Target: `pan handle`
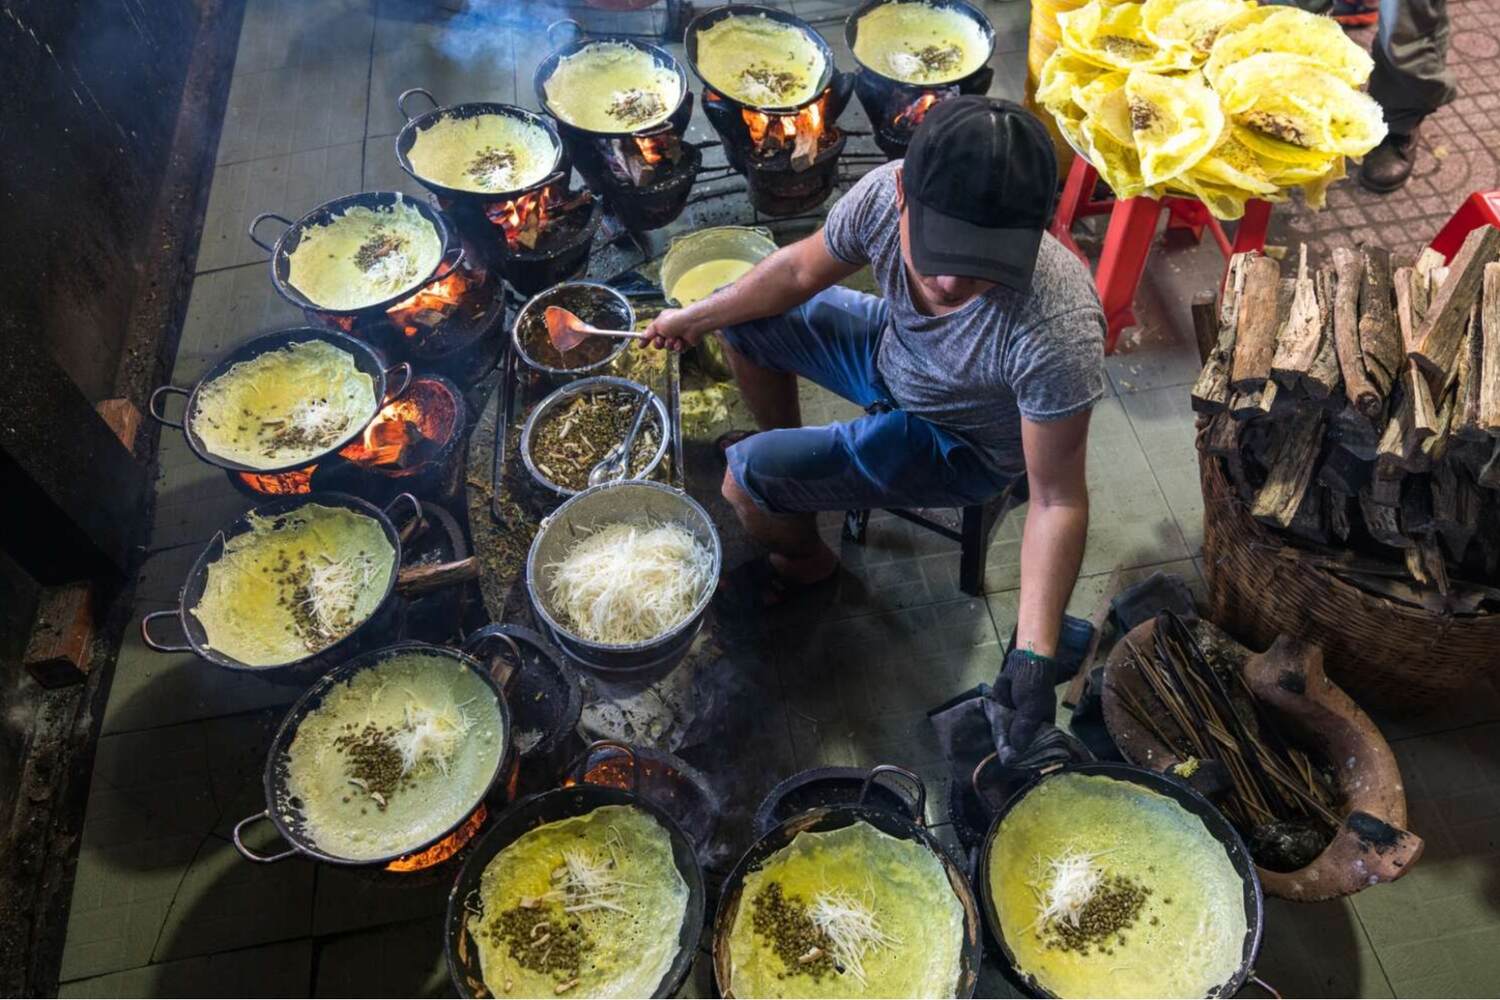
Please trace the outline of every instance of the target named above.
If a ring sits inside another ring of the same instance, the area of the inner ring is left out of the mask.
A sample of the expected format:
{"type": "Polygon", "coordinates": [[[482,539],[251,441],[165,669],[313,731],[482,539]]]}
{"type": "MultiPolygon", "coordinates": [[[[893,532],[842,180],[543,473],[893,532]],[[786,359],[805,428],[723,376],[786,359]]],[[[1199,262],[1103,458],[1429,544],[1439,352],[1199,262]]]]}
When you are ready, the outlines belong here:
{"type": "MultiPolygon", "coordinates": [[[[398,495],[383,508],[383,512],[393,523],[395,519],[394,510],[404,500],[410,504],[414,513],[414,520],[410,523],[420,528],[424,519],[423,511],[421,502],[410,492],[404,492],[398,495]]],[[[397,531],[403,542],[407,541],[417,532],[407,535],[404,527],[397,531]]]]}
{"type": "Polygon", "coordinates": [[[589,745],[569,767],[565,773],[570,775],[577,774],[580,782],[586,772],[587,762],[594,752],[601,749],[614,749],[623,753],[629,758],[632,769],[632,785],[630,789],[632,794],[639,794],[640,782],[640,766],[638,757],[633,748],[622,742],[606,739],[595,741],[589,745]]]}
{"type": "MultiPolygon", "coordinates": [[[[158,400],[168,394],[175,394],[187,397],[191,396],[191,390],[184,389],[170,385],[163,385],[155,390],[151,395],[148,401],[148,412],[151,417],[166,426],[182,430],[184,423],[171,420],[158,408],[158,400]]],[[[184,413],[184,422],[187,417],[184,413]]]]}
{"type": "Polygon", "coordinates": [[[459,245],[449,249],[440,260],[438,270],[434,272],[433,282],[445,279],[458,269],[465,259],[465,252],[463,247],[459,245]],[[448,256],[452,256],[452,262],[448,263],[448,256]]]}
{"type": "Polygon", "coordinates": [[[256,234],[257,227],[266,219],[273,219],[283,223],[285,227],[289,228],[293,225],[292,221],[276,213],[266,212],[256,216],[249,225],[248,234],[252,242],[262,249],[269,253],[274,253],[274,245],[269,245],[261,240],[256,234]]]}
{"type": "Polygon", "coordinates": [[[489,668],[490,675],[501,687],[502,693],[509,694],[520,675],[524,666],[524,658],[519,646],[514,639],[507,631],[507,626],[503,624],[491,624],[474,631],[461,643],[464,652],[477,657],[492,640],[500,640],[516,658],[516,665],[510,669],[502,661],[489,668]]]}
{"type": "Polygon", "coordinates": [[[546,36],[551,44],[559,47],[583,36],[585,30],[580,22],[571,18],[561,18],[549,24],[546,30],[546,36]],[[558,32],[560,28],[568,31],[568,37],[559,39],[558,32]]]}
{"type": "Polygon", "coordinates": [[[385,378],[387,387],[385,395],[381,402],[382,407],[403,396],[409,388],[412,381],[414,372],[413,367],[409,362],[401,362],[385,370],[385,378]],[[399,388],[391,389],[391,381],[399,375],[399,388]]]}
{"type": "Polygon", "coordinates": [[[862,784],[857,804],[862,806],[870,789],[881,774],[896,774],[907,780],[916,791],[916,800],[912,812],[913,820],[920,826],[925,826],[925,814],[926,792],[925,783],[915,772],[897,765],[883,764],[871,769],[862,784]]]}
{"type": "Polygon", "coordinates": [[[398,98],[396,104],[405,121],[410,122],[416,116],[407,110],[406,105],[407,100],[416,94],[424,97],[432,104],[433,110],[439,109],[440,105],[432,94],[424,88],[414,87],[403,92],[398,98]]]}
{"type": "Polygon", "coordinates": [[[294,847],[283,852],[272,855],[259,855],[246,846],[242,838],[242,829],[259,820],[269,820],[269,810],[263,810],[260,812],[246,817],[235,824],[232,833],[232,840],[235,847],[242,857],[252,862],[263,864],[275,863],[291,857],[298,853],[294,847]]]}
{"type": "Polygon", "coordinates": [[[192,644],[176,645],[171,645],[157,641],[151,635],[149,630],[151,621],[161,618],[177,618],[178,612],[175,608],[161,611],[152,612],[142,617],[140,624],[140,632],[142,640],[149,648],[155,651],[165,653],[194,652],[192,644]]]}

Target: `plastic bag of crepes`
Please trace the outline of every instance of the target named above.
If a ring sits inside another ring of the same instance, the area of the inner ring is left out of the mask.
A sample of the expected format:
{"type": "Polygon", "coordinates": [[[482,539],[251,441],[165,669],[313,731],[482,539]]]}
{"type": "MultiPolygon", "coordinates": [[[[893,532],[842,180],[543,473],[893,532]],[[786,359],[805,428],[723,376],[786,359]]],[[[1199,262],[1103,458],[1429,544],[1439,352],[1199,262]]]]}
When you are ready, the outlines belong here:
{"type": "Polygon", "coordinates": [[[1147,0],[1143,3],[1095,1],[1059,15],[1062,43],[1043,66],[1036,96],[1077,151],[1086,157],[1119,198],[1179,193],[1200,199],[1218,219],[1239,219],[1248,199],[1283,200],[1300,187],[1310,207],[1320,208],[1328,185],[1345,176],[1345,157],[1362,157],[1387,134],[1380,107],[1362,89],[1373,67],[1369,54],[1348,39],[1335,21],[1291,7],[1259,5],[1249,0],[1147,0]]]}

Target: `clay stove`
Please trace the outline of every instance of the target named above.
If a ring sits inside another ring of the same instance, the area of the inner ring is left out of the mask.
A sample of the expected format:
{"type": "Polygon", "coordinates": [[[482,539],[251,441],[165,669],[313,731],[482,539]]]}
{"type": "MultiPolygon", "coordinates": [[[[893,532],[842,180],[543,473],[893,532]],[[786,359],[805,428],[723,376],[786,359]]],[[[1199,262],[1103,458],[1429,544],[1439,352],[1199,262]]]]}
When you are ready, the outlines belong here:
{"type": "Polygon", "coordinates": [[[749,199],[756,210],[773,218],[796,215],[819,206],[830,196],[837,180],[838,163],[848,137],[835,124],[850,98],[854,77],[840,73],[821,95],[789,113],[773,114],[748,108],[705,86],[704,109],[722,141],[729,165],[747,178],[749,199]]]}
{"type": "Polygon", "coordinates": [[[600,206],[591,191],[572,191],[565,174],[557,174],[508,200],[488,204],[483,212],[490,225],[489,251],[508,283],[527,298],[554,284],[579,276],[585,270],[600,221],[600,206]]]}
{"type": "Polygon", "coordinates": [[[900,82],[863,68],[857,74],[855,91],[873,126],[875,143],[889,160],[903,158],[913,133],[931,108],[939,102],[962,94],[985,94],[993,81],[993,68],[985,65],[967,77],[941,86],[922,86],[900,82]]]}

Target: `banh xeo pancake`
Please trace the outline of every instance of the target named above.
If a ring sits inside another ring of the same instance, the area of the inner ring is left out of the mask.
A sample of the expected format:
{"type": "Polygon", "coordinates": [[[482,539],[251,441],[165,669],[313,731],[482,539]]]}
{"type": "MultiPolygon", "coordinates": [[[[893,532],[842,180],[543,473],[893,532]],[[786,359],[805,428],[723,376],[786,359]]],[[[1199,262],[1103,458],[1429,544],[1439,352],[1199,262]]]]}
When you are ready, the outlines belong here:
{"type": "Polygon", "coordinates": [[[986,878],[1006,941],[1018,969],[1058,997],[1203,997],[1232,978],[1240,967],[1247,924],[1241,881],[1226,852],[1197,817],[1167,797],[1132,783],[1097,775],[1062,774],[1044,779],[1004,817],[992,845],[986,878]]]}
{"type": "Polygon", "coordinates": [[[443,118],[427,128],[419,129],[407,155],[414,171],[424,179],[451,189],[479,192],[508,192],[522,190],[543,180],[552,168],[557,155],[552,139],[545,129],[517,117],[498,114],[481,114],[466,118],[443,118]]]}
{"type": "Polygon", "coordinates": [[[1207,57],[1221,30],[1238,16],[1258,6],[1253,0],[1146,0],[1141,9],[1142,27],[1149,38],[1160,47],[1173,48],[1186,45],[1199,57],[1207,57]]]}
{"type": "Polygon", "coordinates": [[[1368,52],[1348,39],[1342,26],[1329,17],[1316,15],[1295,7],[1267,5],[1235,18],[1223,25],[1204,66],[1205,77],[1217,88],[1223,71],[1240,61],[1262,53],[1276,52],[1300,56],[1303,64],[1331,72],[1351,87],[1360,87],[1369,79],[1374,63],[1368,52]]]}
{"type": "Polygon", "coordinates": [[[1057,14],[1063,46],[1078,57],[1104,68],[1123,71],[1142,69],[1154,72],[1165,72],[1188,69],[1194,61],[1194,50],[1182,41],[1160,46],[1148,36],[1144,25],[1142,5],[1130,2],[1110,3],[1103,0],[1091,0],[1084,6],[1057,14]]]}
{"type": "Polygon", "coordinates": [[[963,908],[939,859],[921,842],[894,838],[861,821],[833,831],[802,832],[746,876],[730,936],[730,989],[736,997],[954,997],[960,974],[965,933],[963,908]]]}
{"type": "Polygon", "coordinates": [[[494,779],[507,739],[494,692],[471,670],[455,659],[413,649],[396,655],[334,686],[299,724],[288,754],[288,794],[300,801],[305,831],[320,851],[345,859],[368,860],[401,854],[427,844],[464,819],[494,779]]]}
{"type": "Polygon", "coordinates": [[[617,42],[596,42],[559,59],[554,71],[544,84],[547,99],[555,113],[566,122],[579,128],[603,132],[622,132],[646,129],[667,119],[677,107],[681,94],[681,82],[673,69],[659,65],[646,51],[617,42]]]}
{"type": "Polygon", "coordinates": [[[1125,88],[1135,145],[1139,157],[1143,183],[1148,187],[1157,185],[1192,167],[1217,144],[1225,124],[1224,114],[1216,97],[1203,83],[1200,74],[1194,73],[1170,76],[1135,69],[1127,76],[1125,88]]]}
{"type": "Polygon", "coordinates": [[[696,66],[711,87],[732,99],[756,106],[779,107],[801,105],[818,95],[816,89],[824,69],[824,56],[817,46],[800,30],[793,26],[762,15],[724,17],[697,35],[696,66]]]}
{"type": "Polygon", "coordinates": [[[477,946],[484,983],[495,997],[646,997],[654,995],[673,964],[687,910],[690,891],[675,862],[669,833],[652,815],[630,806],[607,804],[588,813],[535,827],[504,848],[489,862],[480,879],[477,910],[466,923],[477,946]]]}
{"type": "Polygon", "coordinates": [[[209,565],[203,595],[190,612],[205,629],[206,646],[251,667],[269,667],[302,659],[343,639],[374,612],[388,590],[396,554],[377,519],[346,508],[327,506],[313,502],[273,519],[251,515],[251,529],[228,540],[219,558],[209,565]]]}
{"type": "Polygon", "coordinates": [[[372,306],[412,289],[435,270],[442,256],[441,240],[436,228],[413,204],[403,200],[374,209],[354,205],[322,225],[307,227],[289,258],[288,282],[314,304],[328,309],[351,310],[372,306]]]}
{"type": "Polygon", "coordinates": [[[961,12],[916,0],[887,4],[873,9],[859,19],[853,53],[862,63],[889,77],[911,83],[935,84],[959,80],[977,71],[988,57],[988,43],[980,26],[961,12]]]}
{"type": "Polygon", "coordinates": [[[1352,88],[1335,74],[1312,65],[1293,53],[1267,52],[1244,58],[1223,70],[1216,86],[1226,114],[1244,129],[1248,145],[1273,158],[1282,150],[1337,153],[1347,156],[1361,156],[1385,137],[1386,127],[1381,107],[1367,94],[1352,88]],[[1288,93],[1277,82],[1296,75],[1303,82],[1297,93],[1288,93]]]}
{"type": "Polygon", "coordinates": [[[189,426],[204,448],[213,455],[257,470],[283,467],[319,456],[367,424],[378,409],[373,377],[359,370],[351,353],[321,339],[293,343],[237,363],[199,388],[189,426]]]}

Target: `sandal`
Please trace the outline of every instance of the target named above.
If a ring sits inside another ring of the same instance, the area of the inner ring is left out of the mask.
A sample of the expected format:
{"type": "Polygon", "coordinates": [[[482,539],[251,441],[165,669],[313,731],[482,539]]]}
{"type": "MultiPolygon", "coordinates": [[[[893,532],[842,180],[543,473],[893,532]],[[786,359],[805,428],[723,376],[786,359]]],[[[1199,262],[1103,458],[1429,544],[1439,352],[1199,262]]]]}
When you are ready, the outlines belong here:
{"type": "Polygon", "coordinates": [[[836,579],[839,572],[837,568],[823,579],[808,583],[803,583],[789,579],[776,571],[766,554],[748,560],[721,575],[715,600],[746,613],[764,611],[783,606],[793,600],[824,588],[836,579]]]}
{"type": "Polygon", "coordinates": [[[755,435],[759,431],[738,429],[728,431],[717,437],[714,442],[715,449],[720,461],[727,465],[727,450],[737,444],[755,435]]]}

